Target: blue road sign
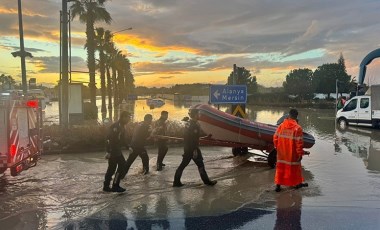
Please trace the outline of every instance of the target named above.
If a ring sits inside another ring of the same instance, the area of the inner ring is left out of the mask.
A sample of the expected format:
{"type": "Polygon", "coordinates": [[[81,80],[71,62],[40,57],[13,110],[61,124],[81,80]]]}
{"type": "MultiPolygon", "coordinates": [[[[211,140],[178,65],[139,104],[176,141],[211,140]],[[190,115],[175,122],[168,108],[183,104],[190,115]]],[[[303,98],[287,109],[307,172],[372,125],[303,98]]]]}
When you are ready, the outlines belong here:
{"type": "Polygon", "coordinates": [[[242,104],[246,103],[247,99],[247,86],[245,85],[211,85],[210,88],[210,96],[209,94],[211,104],[242,104]]]}

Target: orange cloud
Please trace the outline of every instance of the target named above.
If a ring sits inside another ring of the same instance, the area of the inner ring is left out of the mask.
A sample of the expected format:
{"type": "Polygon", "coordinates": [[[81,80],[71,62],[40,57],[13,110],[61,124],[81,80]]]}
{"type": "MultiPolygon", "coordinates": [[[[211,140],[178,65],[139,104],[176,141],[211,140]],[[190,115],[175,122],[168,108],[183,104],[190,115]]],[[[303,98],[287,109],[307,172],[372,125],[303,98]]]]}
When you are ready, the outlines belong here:
{"type": "Polygon", "coordinates": [[[150,51],[157,52],[165,53],[169,51],[180,51],[194,54],[198,54],[202,51],[191,47],[189,47],[176,45],[166,46],[161,46],[154,41],[150,39],[144,38],[142,38],[137,35],[115,34],[114,37],[114,42],[122,44],[135,46],[141,49],[145,49],[150,51]]]}

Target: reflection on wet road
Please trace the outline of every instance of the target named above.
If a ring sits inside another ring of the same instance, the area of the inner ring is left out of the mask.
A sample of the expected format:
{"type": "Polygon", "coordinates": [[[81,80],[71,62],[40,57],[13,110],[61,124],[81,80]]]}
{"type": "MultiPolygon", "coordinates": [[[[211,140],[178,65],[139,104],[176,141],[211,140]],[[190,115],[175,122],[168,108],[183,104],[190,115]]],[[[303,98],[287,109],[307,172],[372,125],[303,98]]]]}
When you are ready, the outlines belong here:
{"type": "MultiPolygon", "coordinates": [[[[246,157],[231,158],[231,149],[219,147],[203,147],[206,168],[211,178],[219,180],[215,187],[203,186],[196,167],[192,162],[184,171],[183,182],[187,185],[182,188],[171,188],[175,170],[181,160],[182,147],[171,147],[165,160],[166,168],[160,172],[155,172],[156,148],[147,149],[150,156],[151,173],[145,176],[141,175],[142,165],[138,158],[122,184],[128,189],[125,194],[111,194],[101,192],[102,183],[107,164],[102,153],[55,155],[44,156],[37,166],[28,170],[17,177],[11,177],[7,174],[0,178],[0,229],[239,229],[380,229],[380,130],[354,128],[335,132],[332,111],[304,109],[300,111],[300,122],[304,129],[316,136],[316,144],[311,150],[311,155],[303,160],[304,176],[310,187],[297,190],[289,188],[280,193],[273,192],[273,183],[274,171],[265,166],[246,161],[246,157]]],[[[287,109],[270,110],[263,108],[249,108],[250,117],[263,122],[274,123],[287,109]]]]}

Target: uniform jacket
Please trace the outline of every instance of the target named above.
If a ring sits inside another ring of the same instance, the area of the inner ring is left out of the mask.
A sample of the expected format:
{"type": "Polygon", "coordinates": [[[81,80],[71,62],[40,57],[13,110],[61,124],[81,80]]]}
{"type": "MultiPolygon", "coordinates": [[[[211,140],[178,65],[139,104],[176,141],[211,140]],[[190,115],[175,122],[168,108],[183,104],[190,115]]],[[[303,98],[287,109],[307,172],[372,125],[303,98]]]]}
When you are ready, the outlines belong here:
{"type": "MultiPolygon", "coordinates": [[[[166,134],[167,129],[166,120],[160,119],[159,119],[155,122],[154,127],[154,135],[160,135],[165,136],[166,134]]],[[[157,142],[160,143],[166,143],[167,141],[167,139],[163,138],[158,138],[157,142]]]]}
{"type": "Polygon", "coordinates": [[[200,125],[197,121],[191,120],[190,121],[186,123],[184,133],[184,148],[185,152],[192,152],[199,147],[199,141],[201,130],[200,125]]]}
{"type": "Polygon", "coordinates": [[[147,139],[150,135],[151,130],[150,129],[150,125],[149,125],[144,122],[142,122],[136,127],[133,134],[131,143],[131,147],[135,149],[138,148],[144,148],[147,139]]]}
{"type": "Polygon", "coordinates": [[[117,154],[115,153],[121,152],[121,148],[124,146],[128,146],[128,142],[126,138],[125,131],[125,127],[118,121],[111,125],[109,128],[107,136],[106,151],[112,154],[117,154]]]}
{"type": "Polygon", "coordinates": [[[301,160],[304,153],[303,148],[303,132],[301,126],[296,122],[298,121],[288,118],[277,128],[273,138],[274,145],[277,151],[277,159],[276,168],[275,183],[280,185],[293,186],[297,185],[303,182],[301,163],[301,160]]]}

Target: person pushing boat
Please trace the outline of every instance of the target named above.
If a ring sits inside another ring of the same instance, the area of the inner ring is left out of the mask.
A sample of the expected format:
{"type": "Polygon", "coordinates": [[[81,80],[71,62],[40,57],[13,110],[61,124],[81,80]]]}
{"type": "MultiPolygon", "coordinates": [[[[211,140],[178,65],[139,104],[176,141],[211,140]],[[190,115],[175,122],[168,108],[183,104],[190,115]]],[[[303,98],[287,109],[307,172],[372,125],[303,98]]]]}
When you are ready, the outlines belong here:
{"type": "Polygon", "coordinates": [[[199,121],[198,123],[199,114],[197,109],[191,109],[189,113],[190,119],[186,124],[184,134],[184,152],[182,161],[176,171],[173,184],[173,187],[182,187],[184,184],[181,183],[181,178],[183,171],[187,166],[192,159],[194,161],[198,168],[199,173],[204,184],[212,186],[218,182],[215,180],[210,180],[205,169],[205,168],[201,151],[199,148],[199,140],[201,132],[199,121]]]}

